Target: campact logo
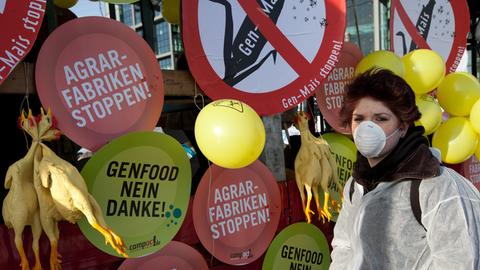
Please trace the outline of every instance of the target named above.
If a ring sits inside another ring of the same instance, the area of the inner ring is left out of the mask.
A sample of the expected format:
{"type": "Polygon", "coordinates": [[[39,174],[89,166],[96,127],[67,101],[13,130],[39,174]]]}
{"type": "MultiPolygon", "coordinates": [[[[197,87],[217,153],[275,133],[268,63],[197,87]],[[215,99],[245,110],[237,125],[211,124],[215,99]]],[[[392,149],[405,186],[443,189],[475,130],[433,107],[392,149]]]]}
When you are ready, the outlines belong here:
{"type": "Polygon", "coordinates": [[[129,250],[132,251],[137,251],[154,246],[160,245],[160,243],[161,241],[156,239],[156,237],[154,234],[153,239],[133,244],[128,247],[129,250]]]}

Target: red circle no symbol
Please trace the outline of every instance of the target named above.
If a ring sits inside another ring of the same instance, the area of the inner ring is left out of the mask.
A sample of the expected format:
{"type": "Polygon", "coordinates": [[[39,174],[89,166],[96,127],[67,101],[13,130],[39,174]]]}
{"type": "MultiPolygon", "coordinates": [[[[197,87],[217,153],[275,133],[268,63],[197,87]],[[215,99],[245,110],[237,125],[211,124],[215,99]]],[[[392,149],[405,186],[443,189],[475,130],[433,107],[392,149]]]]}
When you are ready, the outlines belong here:
{"type": "Polygon", "coordinates": [[[240,100],[250,105],[261,115],[269,115],[287,110],[297,105],[306,98],[312,95],[322,80],[326,78],[337,62],[342,47],[345,27],[345,2],[332,0],[320,1],[295,1],[281,0],[259,1],[252,0],[242,1],[230,1],[222,0],[208,1],[188,0],[183,6],[183,37],[187,59],[192,74],[203,91],[213,99],[231,98],[240,100]]]}

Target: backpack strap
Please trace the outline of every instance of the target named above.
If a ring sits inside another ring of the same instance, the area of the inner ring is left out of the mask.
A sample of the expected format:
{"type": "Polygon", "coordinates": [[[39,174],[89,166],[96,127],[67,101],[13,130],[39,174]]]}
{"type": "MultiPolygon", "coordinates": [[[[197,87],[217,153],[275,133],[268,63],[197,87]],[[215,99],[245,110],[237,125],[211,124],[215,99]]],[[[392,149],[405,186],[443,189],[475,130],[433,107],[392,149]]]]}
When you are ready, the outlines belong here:
{"type": "MultiPolygon", "coordinates": [[[[412,211],[414,216],[417,221],[424,229],[426,232],[426,229],[422,223],[421,219],[422,213],[422,211],[420,205],[419,193],[419,189],[421,182],[421,180],[411,180],[410,195],[410,202],[412,211]]],[[[355,180],[352,179],[350,186],[349,193],[349,197],[351,203],[352,199],[355,188],[355,180]]]]}
{"type": "Polygon", "coordinates": [[[419,189],[421,181],[419,180],[413,180],[411,181],[410,194],[410,202],[412,211],[414,216],[417,221],[424,229],[426,232],[426,229],[422,223],[421,220],[421,215],[422,213],[420,205],[419,194],[419,189]]]}

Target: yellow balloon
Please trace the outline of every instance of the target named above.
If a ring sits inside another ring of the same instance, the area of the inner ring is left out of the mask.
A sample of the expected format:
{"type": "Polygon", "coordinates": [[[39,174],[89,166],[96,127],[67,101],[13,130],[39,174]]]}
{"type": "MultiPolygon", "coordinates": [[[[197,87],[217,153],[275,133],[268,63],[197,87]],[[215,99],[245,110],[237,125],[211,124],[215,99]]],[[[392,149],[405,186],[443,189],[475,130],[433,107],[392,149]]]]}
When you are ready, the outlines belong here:
{"type": "Polygon", "coordinates": [[[478,99],[474,104],[470,112],[470,121],[475,131],[480,134],[480,99],[478,99]]]}
{"type": "Polygon", "coordinates": [[[173,24],[180,24],[181,22],[181,0],[163,0],[162,3],[162,14],[165,20],[170,23],[173,24]]]}
{"type": "Polygon", "coordinates": [[[404,78],[410,86],[414,92],[418,95],[424,94],[433,91],[441,82],[445,75],[445,64],[441,56],[434,51],[426,49],[420,49],[409,52],[401,58],[405,68],[405,74],[404,78]]]}
{"type": "Polygon", "coordinates": [[[460,163],[468,159],[475,152],[478,142],[478,136],[472,127],[469,120],[464,117],[453,117],[444,122],[433,135],[432,146],[441,150],[442,157],[442,161],[452,164],[460,163]]]}
{"type": "Polygon", "coordinates": [[[421,118],[414,123],[418,126],[422,125],[425,129],[424,135],[429,135],[436,131],[441,124],[442,120],[442,112],[441,108],[435,100],[434,98],[429,95],[424,95],[420,97],[416,96],[416,104],[418,108],[421,113],[421,118]]]}
{"type": "Polygon", "coordinates": [[[455,72],[446,76],[439,86],[436,95],[441,106],[450,114],[456,116],[467,116],[469,115],[473,105],[480,97],[480,84],[474,76],[465,72],[455,72]]]}
{"type": "Polygon", "coordinates": [[[66,9],[70,8],[77,4],[78,0],[54,0],[53,2],[56,6],[61,8],[66,9]]]}
{"type": "Polygon", "coordinates": [[[404,76],[405,72],[404,66],[401,60],[401,58],[394,53],[390,51],[376,51],[369,54],[360,61],[357,65],[355,71],[355,75],[357,75],[375,67],[376,68],[387,69],[399,76],[402,77],[404,76]]]}
{"type": "Polygon", "coordinates": [[[204,107],[197,116],[194,129],[196,141],[202,153],[210,160],[221,167],[233,169],[247,166],[256,160],[263,150],[265,143],[265,129],[262,120],[254,110],[249,106],[241,101],[229,99],[221,99],[213,102],[204,107]]]}

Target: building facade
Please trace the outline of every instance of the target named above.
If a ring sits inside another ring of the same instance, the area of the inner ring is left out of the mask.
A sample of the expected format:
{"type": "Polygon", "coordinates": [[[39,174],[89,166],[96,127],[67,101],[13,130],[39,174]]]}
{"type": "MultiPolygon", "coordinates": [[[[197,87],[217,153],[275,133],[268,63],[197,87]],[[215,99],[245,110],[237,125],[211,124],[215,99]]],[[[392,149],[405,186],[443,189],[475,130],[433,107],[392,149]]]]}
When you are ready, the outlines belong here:
{"type": "MultiPolygon", "coordinates": [[[[347,14],[346,39],[357,44],[365,55],[378,50],[389,50],[390,46],[389,25],[391,0],[346,0],[347,14]]],[[[158,7],[159,9],[154,11],[154,40],[153,50],[162,69],[177,69],[176,61],[183,52],[183,47],[181,35],[181,26],[169,24],[162,16],[161,4],[160,0],[158,7]]],[[[106,9],[115,12],[107,15],[127,25],[143,36],[143,30],[140,3],[138,2],[134,4],[116,5],[109,4],[115,8],[106,9]]],[[[467,49],[461,64],[458,70],[472,72],[471,60],[471,50],[467,49]]]]}
{"type": "MultiPolygon", "coordinates": [[[[161,69],[169,69],[171,70],[176,69],[176,60],[183,52],[183,48],[181,34],[179,25],[174,25],[169,23],[163,18],[161,10],[161,5],[159,5],[159,10],[154,10],[154,43],[152,48],[155,53],[161,69]]],[[[114,10],[115,14],[108,14],[108,16],[122,22],[136,31],[139,35],[143,36],[144,34],[142,22],[142,15],[139,1],[135,4],[115,5],[113,9],[106,8],[109,10],[114,10]]]]}

